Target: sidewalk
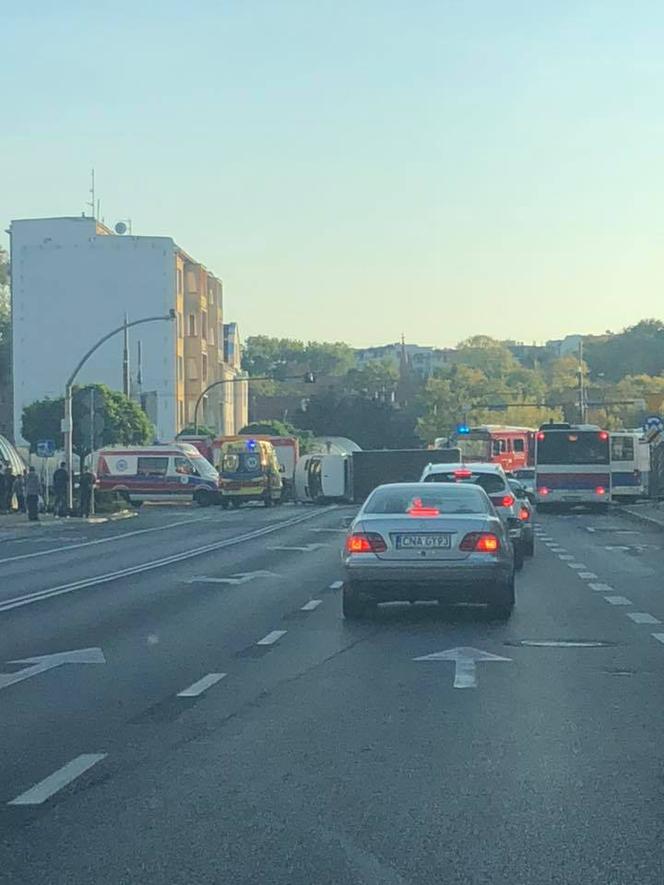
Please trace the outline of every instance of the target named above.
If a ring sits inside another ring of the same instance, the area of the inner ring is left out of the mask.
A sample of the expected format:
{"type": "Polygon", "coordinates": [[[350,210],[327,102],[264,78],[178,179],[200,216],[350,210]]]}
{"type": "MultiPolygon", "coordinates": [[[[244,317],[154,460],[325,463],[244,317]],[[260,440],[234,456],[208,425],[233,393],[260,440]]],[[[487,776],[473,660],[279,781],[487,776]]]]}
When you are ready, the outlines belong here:
{"type": "Polygon", "coordinates": [[[109,514],[103,514],[87,518],[77,517],[55,517],[52,513],[40,514],[38,521],[30,522],[26,513],[0,514],[0,540],[10,531],[38,529],[65,529],[71,526],[92,525],[101,524],[111,521],[136,517],[138,513],[133,510],[124,510],[109,514]]]}
{"type": "Polygon", "coordinates": [[[664,501],[646,501],[627,505],[619,505],[617,508],[618,512],[630,519],[664,529],[664,501]]]}

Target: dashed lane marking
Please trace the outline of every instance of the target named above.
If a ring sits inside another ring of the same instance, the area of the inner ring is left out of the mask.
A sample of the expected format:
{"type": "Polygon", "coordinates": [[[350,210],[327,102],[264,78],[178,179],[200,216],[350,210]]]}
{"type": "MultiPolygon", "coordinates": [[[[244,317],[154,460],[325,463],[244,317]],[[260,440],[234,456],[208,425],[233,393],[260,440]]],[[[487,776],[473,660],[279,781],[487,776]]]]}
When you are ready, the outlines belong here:
{"type": "Polygon", "coordinates": [[[301,611],[313,611],[321,604],[322,600],[318,599],[312,599],[305,604],[301,607],[301,611]]]}
{"type": "Polygon", "coordinates": [[[574,559],[574,555],[568,554],[562,553],[564,554],[558,554],[559,558],[563,561],[570,561],[574,559]]]}
{"type": "Polygon", "coordinates": [[[41,804],[69,784],[107,756],[106,752],[95,754],[81,754],[37,784],[8,803],[10,805],[20,806],[41,804]]]}
{"type": "Polygon", "coordinates": [[[617,595],[614,596],[608,595],[603,598],[612,605],[626,606],[633,605],[632,601],[623,596],[617,595]]]}
{"type": "Polygon", "coordinates": [[[329,585],[329,589],[334,591],[339,590],[343,587],[343,581],[338,580],[334,582],[329,585]]]}
{"type": "Polygon", "coordinates": [[[664,644],[664,633],[653,633],[652,636],[661,643],[664,644]]]}
{"type": "Polygon", "coordinates": [[[588,568],[585,564],[573,562],[567,562],[568,566],[573,569],[578,570],[584,570],[584,571],[588,568]]]}
{"type": "Polygon", "coordinates": [[[606,583],[591,583],[588,585],[591,590],[598,592],[606,593],[610,594],[614,592],[614,588],[606,583]]]}
{"type": "Polygon", "coordinates": [[[626,615],[637,624],[658,624],[662,622],[650,614],[645,612],[630,612],[626,615]]]}
{"type": "Polygon", "coordinates": [[[274,644],[285,635],[287,631],[283,630],[276,630],[269,633],[256,643],[256,645],[261,646],[269,646],[274,644]]]}
{"type": "Polygon", "coordinates": [[[595,580],[599,577],[596,573],[589,571],[584,571],[578,573],[579,578],[586,580],[595,580]]]}
{"type": "Polygon", "coordinates": [[[196,697],[200,695],[209,688],[217,683],[226,677],[227,673],[210,673],[197,681],[187,688],[177,694],[178,697],[196,697]]]}

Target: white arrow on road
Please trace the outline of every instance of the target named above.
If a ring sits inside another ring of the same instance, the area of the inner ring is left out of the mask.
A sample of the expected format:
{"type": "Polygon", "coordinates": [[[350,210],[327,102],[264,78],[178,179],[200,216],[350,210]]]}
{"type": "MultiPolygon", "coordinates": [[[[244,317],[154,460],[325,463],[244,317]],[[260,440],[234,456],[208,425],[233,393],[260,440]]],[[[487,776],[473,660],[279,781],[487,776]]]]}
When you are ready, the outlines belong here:
{"type": "Polygon", "coordinates": [[[476,661],[510,662],[512,659],[500,656],[478,649],[470,647],[459,647],[423,656],[414,658],[415,661],[455,661],[455,675],[453,687],[458,689],[473,688],[477,687],[476,661]]]}
{"type": "Polygon", "coordinates": [[[11,661],[8,663],[24,663],[33,665],[11,674],[0,674],[0,689],[4,688],[65,664],[98,664],[107,663],[101,648],[86,648],[45,655],[11,661]]]}
{"type": "Polygon", "coordinates": [[[186,582],[187,584],[202,583],[237,585],[243,584],[258,578],[272,577],[276,578],[280,576],[270,571],[257,571],[246,573],[238,573],[226,578],[216,577],[197,576],[190,579],[186,582]]]}

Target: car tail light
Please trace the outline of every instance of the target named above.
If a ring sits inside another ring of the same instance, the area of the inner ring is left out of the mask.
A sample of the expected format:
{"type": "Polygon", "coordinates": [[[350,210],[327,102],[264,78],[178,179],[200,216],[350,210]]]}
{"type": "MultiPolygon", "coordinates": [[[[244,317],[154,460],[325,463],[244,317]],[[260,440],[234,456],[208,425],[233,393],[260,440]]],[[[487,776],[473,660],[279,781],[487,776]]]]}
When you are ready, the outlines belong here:
{"type": "Polygon", "coordinates": [[[600,440],[604,441],[608,440],[609,436],[608,432],[604,431],[600,431],[598,435],[600,440]]]}
{"type": "Polygon", "coordinates": [[[606,491],[604,487],[602,486],[597,486],[595,489],[595,493],[598,495],[605,495],[606,491]]]}
{"type": "Polygon", "coordinates": [[[537,489],[538,495],[543,496],[547,496],[549,493],[549,489],[546,487],[540,487],[537,489]]]}
{"type": "Polygon", "coordinates": [[[514,497],[510,495],[504,495],[506,496],[492,497],[491,499],[492,503],[496,506],[508,508],[514,504],[514,497]]]}
{"type": "Polygon", "coordinates": [[[472,532],[465,535],[460,545],[460,550],[468,552],[478,552],[495,553],[500,550],[500,543],[499,539],[495,534],[487,532],[472,532]]]}
{"type": "Polygon", "coordinates": [[[536,439],[540,441],[544,440],[545,438],[545,433],[541,431],[536,434],[536,439]]]}
{"type": "Polygon", "coordinates": [[[522,521],[528,521],[530,514],[529,510],[525,507],[521,507],[519,511],[519,519],[522,521]]]}
{"type": "Polygon", "coordinates": [[[382,536],[376,533],[353,533],[346,538],[345,548],[347,553],[352,554],[384,552],[387,548],[386,543],[382,536]]]}

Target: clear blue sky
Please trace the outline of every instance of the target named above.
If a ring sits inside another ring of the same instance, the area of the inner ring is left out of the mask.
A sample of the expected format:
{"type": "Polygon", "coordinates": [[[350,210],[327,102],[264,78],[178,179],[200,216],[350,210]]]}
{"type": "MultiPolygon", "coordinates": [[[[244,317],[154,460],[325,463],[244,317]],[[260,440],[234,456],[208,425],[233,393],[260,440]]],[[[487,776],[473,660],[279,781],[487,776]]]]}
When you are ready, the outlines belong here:
{"type": "Polygon", "coordinates": [[[240,321],[242,335],[262,333],[314,339],[342,339],[358,345],[396,340],[403,330],[409,341],[445,346],[476,332],[528,341],[621,327],[646,316],[664,316],[664,4],[602,0],[242,0],[123,0],[102,4],[79,0],[33,0],[3,9],[1,27],[0,223],[3,230],[11,218],[79,214],[85,206],[90,166],[95,165],[105,221],[131,216],[136,234],[166,234],[225,279],[227,318],[240,321]]]}

